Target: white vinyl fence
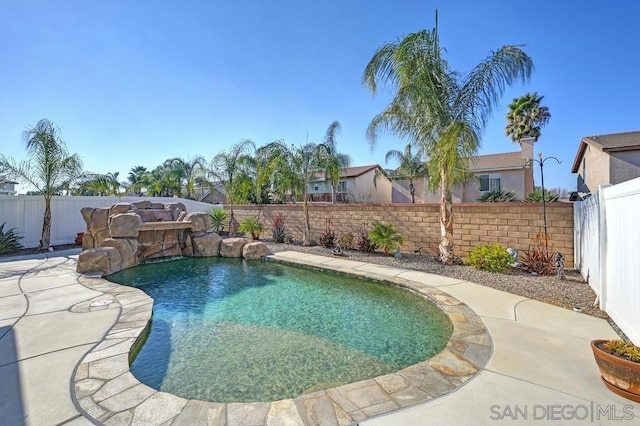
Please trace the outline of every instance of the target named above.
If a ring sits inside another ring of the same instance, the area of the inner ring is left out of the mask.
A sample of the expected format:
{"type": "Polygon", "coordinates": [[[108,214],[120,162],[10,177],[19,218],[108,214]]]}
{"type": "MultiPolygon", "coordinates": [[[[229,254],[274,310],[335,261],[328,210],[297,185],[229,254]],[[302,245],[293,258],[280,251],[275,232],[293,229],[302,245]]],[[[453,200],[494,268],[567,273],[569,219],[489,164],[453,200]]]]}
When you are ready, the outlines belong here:
{"type": "MultiPolygon", "coordinates": [[[[52,213],[51,236],[51,245],[67,244],[74,243],[77,233],[86,231],[86,224],[83,219],[80,212],[83,207],[108,207],[117,202],[134,202],[144,200],[161,203],[180,202],[186,205],[188,212],[207,211],[221,206],[184,199],[168,197],[123,197],[119,198],[109,196],[103,197],[95,196],[85,197],[63,196],[57,196],[52,199],[51,205],[52,213]]],[[[6,222],[5,229],[16,228],[18,234],[22,236],[21,244],[26,247],[38,247],[41,236],[45,204],[43,196],[9,195],[0,195],[0,225],[6,222]]]]}
{"type": "Polygon", "coordinates": [[[640,259],[640,221],[637,216],[640,209],[640,178],[612,186],[601,187],[597,194],[590,198],[600,198],[596,201],[586,200],[578,203],[581,214],[576,216],[574,221],[576,250],[580,270],[599,296],[600,308],[606,312],[636,345],[640,345],[640,276],[638,266],[640,259]],[[598,255],[593,253],[597,246],[598,255]],[[600,269],[597,275],[592,271],[600,269]],[[600,206],[595,209],[592,204],[600,206]]]}

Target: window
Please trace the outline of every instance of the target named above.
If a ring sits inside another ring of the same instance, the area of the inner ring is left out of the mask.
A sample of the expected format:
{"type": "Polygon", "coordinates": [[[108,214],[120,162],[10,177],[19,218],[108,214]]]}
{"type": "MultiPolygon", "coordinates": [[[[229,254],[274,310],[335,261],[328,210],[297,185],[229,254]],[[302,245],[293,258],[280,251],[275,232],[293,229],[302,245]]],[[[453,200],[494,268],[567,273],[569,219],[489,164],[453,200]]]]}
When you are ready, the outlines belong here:
{"type": "Polygon", "coordinates": [[[340,181],[338,185],[338,191],[342,193],[346,193],[347,187],[347,182],[345,181],[340,181]]]}
{"type": "Polygon", "coordinates": [[[501,189],[501,174],[484,174],[479,176],[480,180],[480,192],[490,192],[495,191],[501,189]]]}
{"type": "Polygon", "coordinates": [[[319,185],[315,184],[317,185],[314,185],[314,191],[316,191],[316,193],[319,189],[319,185]]]}

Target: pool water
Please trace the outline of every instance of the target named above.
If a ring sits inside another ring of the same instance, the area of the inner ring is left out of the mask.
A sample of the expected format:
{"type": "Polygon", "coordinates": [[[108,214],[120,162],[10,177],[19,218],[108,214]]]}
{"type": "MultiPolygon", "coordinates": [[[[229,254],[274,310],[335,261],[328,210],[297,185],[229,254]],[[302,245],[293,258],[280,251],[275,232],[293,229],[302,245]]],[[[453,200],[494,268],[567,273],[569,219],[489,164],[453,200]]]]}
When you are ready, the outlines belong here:
{"type": "Polygon", "coordinates": [[[270,262],[220,258],[186,258],[173,261],[142,265],[108,276],[111,281],[140,288],[155,300],[150,335],[131,366],[132,373],[142,382],[156,389],[186,398],[220,402],[248,402],[276,400],[295,397],[308,392],[387,374],[432,357],[445,347],[452,333],[452,325],[445,313],[432,303],[419,296],[393,286],[347,276],[270,262]]]}

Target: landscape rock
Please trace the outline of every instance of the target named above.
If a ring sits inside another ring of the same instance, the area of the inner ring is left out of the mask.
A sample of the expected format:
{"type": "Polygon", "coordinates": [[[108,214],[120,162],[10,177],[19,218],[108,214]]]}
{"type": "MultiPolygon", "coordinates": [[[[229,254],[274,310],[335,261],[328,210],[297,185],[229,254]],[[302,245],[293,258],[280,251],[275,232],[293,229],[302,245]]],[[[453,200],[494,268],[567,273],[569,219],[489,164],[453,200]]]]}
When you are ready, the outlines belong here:
{"type": "Polygon", "coordinates": [[[77,264],[77,273],[83,273],[100,272],[104,275],[109,275],[119,271],[121,268],[121,257],[117,249],[113,247],[102,247],[86,250],[80,253],[77,264]]]}
{"type": "Polygon", "coordinates": [[[132,213],[115,214],[109,218],[109,231],[111,237],[116,238],[138,237],[139,231],[138,229],[143,222],[139,214],[132,213]]]}
{"type": "Polygon", "coordinates": [[[126,213],[130,211],[136,212],[134,211],[138,209],[132,205],[134,204],[128,203],[116,203],[111,206],[109,210],[109,216],[111,216],[117,214],[126,213]]]}
{"type": "Polygon", "coordinates": [[[139,201],[132,203],[136,208],[141,209],[147,209],[151,208],[152,203],[150,201],[146,200],[141,200],[143,201],[139,201]]]}
{"type": "Polygon", "coordinates": [[[211,220],[210,216],[206,213],[202,212],[193,212],[188,214],[184,217],[183,221],[190,221],[192,224],[192,230],[195,235],[201,235],[207,231],[211,228],[211,220]]]}
{"type": "Polygon", "coordinates": [[[245,245],[242,250],[242,256],[246,259],[260,259],[264,256],[267,255],[270,251],[266,244],[262,242],[257,242],[253,241],[255,242],[250,242],[245,245]]]}
{"type": "Polygon", "coordinates": [[[243,238],[226,238],[221,241],[220,248],[220,256],[230,258],[237,258],[242,256],[242,251],[244,247],[250,240],[243,238]]]}
{"type": "Polygon", "coordinates": [[[154,222],[169,221],[173,221],[173,218],[171,212],[163,209],[146,209],[144,210],[138,210],[137,214],[139,214],[143,222],[154,222]]]}
{"type": "Polygon", "coordinates": [[[129,268],[138,265],[140,262],[140,257],[138,253],[139,243],[137,239],[133,238],[108,238],[103,241],[102,246],[105,247],[113,247],[117,249],[121,257],[121,269],[129,268]]]}
{"type": "Polygon", "coordinates": [[[182,203],[168,203],[164,205],[164,209],[170,211],[172,216],[172,220],[180,220],[179,217],[183,212],[186,214],[186,206],[182,203]]]}
{"type": "Polygon", "coordinates": [[[214,257],[220,255],[220,246],[222,239],[219,235],[213,232],[212,232],[199,236],[191,236],[191,244],[187,243],[183,252],[184,256],[197,257],[214,257]]]}
{"type": "Polygon", "coordinates": [[[82,243],[82,249],[85,250],[92,249],[90,248],[95,248],[95,242],[93,237],[89,232],[85,232],[83,236],[82,243]]]}

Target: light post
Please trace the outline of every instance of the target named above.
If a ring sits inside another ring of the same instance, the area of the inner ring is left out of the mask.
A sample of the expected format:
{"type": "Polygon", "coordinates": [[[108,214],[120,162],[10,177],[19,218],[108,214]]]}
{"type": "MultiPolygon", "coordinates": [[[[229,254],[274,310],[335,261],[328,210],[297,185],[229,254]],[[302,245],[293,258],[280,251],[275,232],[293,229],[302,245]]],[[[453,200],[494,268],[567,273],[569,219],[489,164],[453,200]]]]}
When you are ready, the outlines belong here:
{"type": "Polygon", "coordinates": [[[538,155],[538,159],[529,159],[525,164],[525,168],[533,162],[539,163],[540,168],[541,178],[542,198],[543,212],[544,230],[545,250],[548,250],[547,227],[546,214],[545,189],[544,186],[544,181],[543,168],[544,162],[550,159],[554,159],[559,164],[563,163],[555,157],[547,157],[543,159],[541,151],[538,155]]]}

